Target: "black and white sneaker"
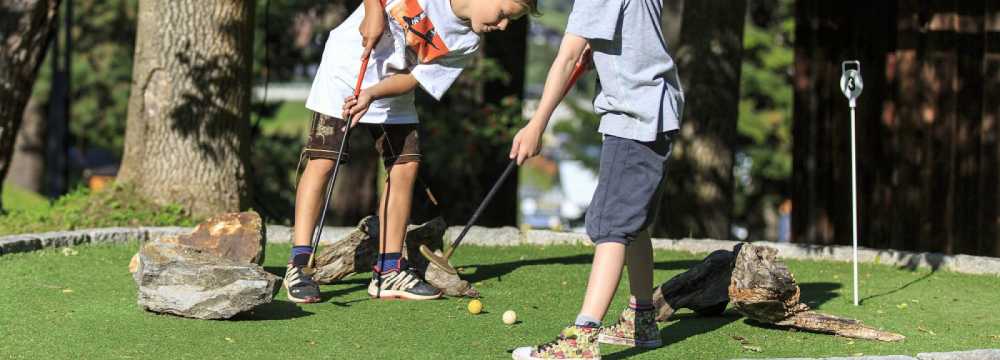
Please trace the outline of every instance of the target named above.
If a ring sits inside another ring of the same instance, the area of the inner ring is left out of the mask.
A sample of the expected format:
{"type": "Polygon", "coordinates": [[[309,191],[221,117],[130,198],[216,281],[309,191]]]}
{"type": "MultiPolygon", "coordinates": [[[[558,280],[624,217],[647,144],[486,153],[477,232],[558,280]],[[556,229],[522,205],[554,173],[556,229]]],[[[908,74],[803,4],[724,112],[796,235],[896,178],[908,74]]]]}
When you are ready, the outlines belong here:
{"type": "Polygon", "coordinates": [[[297,303],[315,303],[321,301],[320,294],[320,290],[318,284],[308,275],[303,272],[303,267],[289,263],[284,278],[283,284],[287,292],[287,296],[290,301],[297,303]]]}
{"type": "Polygon", "coordinates": [[[373,272],[373,278],[368,288],[368,293],[372,298],[391,299],[422,300],[428,300],[440,298],[443,294],[440,290],[428,284],[418,276],[408,269],[403,269],[395,271],[387,272],[380,275],[376,272],[373,272]],[[381,290],[379,290],[379,284],[381,278],[381,290]]]}

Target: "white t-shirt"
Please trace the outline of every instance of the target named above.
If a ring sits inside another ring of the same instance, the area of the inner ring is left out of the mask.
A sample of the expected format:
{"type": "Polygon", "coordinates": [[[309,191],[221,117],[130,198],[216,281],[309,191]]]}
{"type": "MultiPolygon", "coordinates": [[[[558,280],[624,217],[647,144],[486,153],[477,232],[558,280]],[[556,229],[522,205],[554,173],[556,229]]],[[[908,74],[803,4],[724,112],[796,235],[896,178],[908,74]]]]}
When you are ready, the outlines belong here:
{"type": "MultiPolygon", "coordinates": [[[[439,100],[468,64],[473,54],[478,50],[481,39],[466,23],[455,15],[449,0],[389,0],[384,8],[387,19],[387,28],[371,55],[362,88],[369,88],[390,75],[410,71],[422,88],[435,98],[439,100]]],[[[358,29],[364,17],[363,4],[340,25],[331,31],[306,104],[307,109],[334,117],[341,118],[344,99],[352,95],[360,67],[363,50],[361,36],[358,29]]],[[[373,101],[361,123],[405,124],[418,122],[413,91],[402,95],[373,101]]]]}

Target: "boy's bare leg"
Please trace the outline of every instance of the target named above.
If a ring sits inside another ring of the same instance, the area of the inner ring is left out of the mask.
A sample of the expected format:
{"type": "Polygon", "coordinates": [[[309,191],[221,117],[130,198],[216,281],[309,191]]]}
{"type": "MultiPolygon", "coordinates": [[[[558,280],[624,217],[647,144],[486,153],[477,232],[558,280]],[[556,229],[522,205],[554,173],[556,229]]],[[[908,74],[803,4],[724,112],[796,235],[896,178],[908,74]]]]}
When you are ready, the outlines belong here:
{"type": "Polygon", "coordinates": [[[304,171],[300,179],[296,192],[293,246],[310,246],[323,201],[325,193],[325,187],[334,165],[335,161],[327,159],[316,158],[308,160],[304,171]]]}
{"type": "Polygon", "coordinates": [[[625,259],[626,248],[624,244],[612,242],[607,242],[596,245],[594,258],[585,297],[580,314],[600,322],[605,315],[619,283],[625,259]]]}
{"type": "Polygon", "coordinates": [[[293,245],[288,267],[284,276],[283,285],[288,293],[288,299],[297,303],[313,303],[321,301],[319,287],[309,275],[302,270],[308,263],[312,251],[311,246],[315,228],[322,205],[326,185],[335,161],[325,159],[309,159],[296,189],[295,222],[293,237],[293,245]]]}
{"type": "Polygon", "coordinates": [[[419,165],[418,161],[392,165],[388,176],[386,190],[381,197],[379,213],[380,218],[385,217],[380,221],[381,231],[380,229],[379,249],[380,253],[401,253],[412,204],[412,193],[419,165]],[[388,213],[386,209],[386,192],[388,196],[388,213]]]}
{"type": "Polygon", "coordinates": [[[651,304],[653,288],[653,257],[650,233],[648,229],[639,233],[626,249],[626,263],[628,268],[630,291],[632,297],[631,302],[637,304],[651,304]]]}

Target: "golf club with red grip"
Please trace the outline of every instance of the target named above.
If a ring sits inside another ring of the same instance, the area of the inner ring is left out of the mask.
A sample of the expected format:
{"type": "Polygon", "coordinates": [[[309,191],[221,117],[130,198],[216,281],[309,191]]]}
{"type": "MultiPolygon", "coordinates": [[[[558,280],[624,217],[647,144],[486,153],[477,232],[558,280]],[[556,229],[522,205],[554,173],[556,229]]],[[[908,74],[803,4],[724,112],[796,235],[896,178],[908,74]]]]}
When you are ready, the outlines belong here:
{"type": "MultiPolygon", "coordinates": [[[[456,248],[460,245],[468,231],[478,218],[497,192],[506,179],[513,171],[517,166],[517,160],[512,160],[466,224],[449,249],[441,256],[436,255],[430,248],[425,245],[421,245],[419,249],[423,256],[446,272],[457,275],[457,271],[450,265],[448,261],[454,252],[456,248]]],[[[570,91],[577,80],[586,70],[591,54],[589,47],[584,52],[574,68],[570,78],[563,91],[563,98],[570,91]]]]}

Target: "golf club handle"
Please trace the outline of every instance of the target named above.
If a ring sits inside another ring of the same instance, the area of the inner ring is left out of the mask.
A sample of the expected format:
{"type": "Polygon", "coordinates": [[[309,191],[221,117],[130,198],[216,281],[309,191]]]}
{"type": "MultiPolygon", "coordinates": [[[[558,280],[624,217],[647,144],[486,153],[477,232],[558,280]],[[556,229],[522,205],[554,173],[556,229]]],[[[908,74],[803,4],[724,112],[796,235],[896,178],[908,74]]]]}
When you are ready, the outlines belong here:
{"type": "MultiPolygon", "coordinates": [[[[346,119],[346,126],[334,168],[332,174],[327,183],[325,191],[324,201],[319,220],[314,229],[314,236],[312,242],[312,253],[315,253],[320,240],[327,210],[332,193],[339,170],[340,165],[351,128],[352,119],[346,119]]],[[[354,91],[355,98],[359,95],[361,86],[368,66],[368,58],[364,58],[359,71],[358,79],[354,91]]],[[[313,262],[313,257],[311,254],[308,266],[312,268],[313,262]]]]}
{"type": "Polygon", "coordinates": [[[465,226],[462,231],[453,243],[451,247],[446,254],[445,258],[449,258],[452,252],[461,242],[468,231],[480,216],[489,203],[499,190],[499,189],[506,179],[513,171],[517,166],[516,160],[512,160],[504,171],[501,176],[491,189],[465,226]]]}
{"type": "Polygon", "coordinates": [[[589,48],[584,51],[579,60],[576,64],[571,74],[570,78],[563,91],[563,97],[565,97],[572,88],[582,74],[586,71],[592,54],[589,48]]]}
{"type": "Polygon", "coordinates": [[[369,58],[363,59],[358,77],[354,91],[354,95],[355,97],[359,96],[361,89],[362,83],[368,66],[369,58]]]}

